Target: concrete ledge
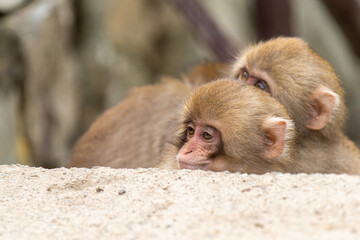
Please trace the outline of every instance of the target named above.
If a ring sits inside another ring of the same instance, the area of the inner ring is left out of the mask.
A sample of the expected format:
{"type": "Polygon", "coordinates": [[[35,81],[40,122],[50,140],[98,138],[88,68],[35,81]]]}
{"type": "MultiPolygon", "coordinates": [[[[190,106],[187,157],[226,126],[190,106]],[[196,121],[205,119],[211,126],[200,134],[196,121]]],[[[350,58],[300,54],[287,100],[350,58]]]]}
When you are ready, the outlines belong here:
{"type": "Polygon", "coordinates": [[[16,165],[1,165],[0,172],[0,239],[241,239],[360,239],[360,177],[345,175],[300,174],[296,175],[274,173],[263,175],[255,175],[205,172],[201,171],[145,169],[114,169],[106,168],[84,169],[76,168],[68,169],[62,168],[50,170],[16,165]]]}

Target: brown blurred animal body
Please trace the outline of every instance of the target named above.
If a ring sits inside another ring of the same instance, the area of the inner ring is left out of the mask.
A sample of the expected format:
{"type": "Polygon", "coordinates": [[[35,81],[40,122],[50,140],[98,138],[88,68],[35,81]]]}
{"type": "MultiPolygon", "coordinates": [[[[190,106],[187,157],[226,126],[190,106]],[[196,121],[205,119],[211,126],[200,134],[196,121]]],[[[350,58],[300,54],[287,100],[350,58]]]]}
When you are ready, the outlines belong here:
{"type": "Polygon", "coordinates": [[[132,90],[126,99],[108,110],[103,114],[93,123],[88,131],[79,139],[74,148],[70,166],[75,167],[109,166],[119,168],[154,167],[159,161],[159,157],[164,145],[166,135],[178,118],[177,109],[181,109],[184,98],[191,92],[190,88],[178,80],[169,78],[165,78],[157,84],[137,88],[132,90]]]}
{"type": "Polygon", "coordinates": [[[202,85],[218,79],[228,77],[231,70],[231,65],[229,64],[218,62],[208,62],[197,65],[188,72],[182,77],[184,79],[185,83],[194,88],[198,87],[202,85]]]}

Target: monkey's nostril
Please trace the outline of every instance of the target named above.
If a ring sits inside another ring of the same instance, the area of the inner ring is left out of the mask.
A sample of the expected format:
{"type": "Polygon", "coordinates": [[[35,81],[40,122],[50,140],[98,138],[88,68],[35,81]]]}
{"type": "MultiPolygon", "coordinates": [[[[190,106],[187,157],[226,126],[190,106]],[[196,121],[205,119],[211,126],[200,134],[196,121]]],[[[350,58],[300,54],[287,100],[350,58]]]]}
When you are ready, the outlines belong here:
{"type": "Polygon", "coordinates": [[[186,152],[185,152],[184,156],[185,155],[189,154],[193,152],[194,151],[190,150],[186,152]]]}

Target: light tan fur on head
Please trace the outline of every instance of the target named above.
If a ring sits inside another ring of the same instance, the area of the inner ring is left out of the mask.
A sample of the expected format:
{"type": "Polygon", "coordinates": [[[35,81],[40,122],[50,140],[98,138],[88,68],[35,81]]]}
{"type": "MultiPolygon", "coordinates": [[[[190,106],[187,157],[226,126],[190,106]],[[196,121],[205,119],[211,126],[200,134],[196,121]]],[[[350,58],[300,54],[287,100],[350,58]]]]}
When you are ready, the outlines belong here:
{"type": "Polygon", "coordinates": [[[287,114],[283,106],[275,99],[259,90],[239,81],[227,80],[218,80],[208,84],[204,85],[197,89],[188,99],[184,108],[182,121],[185,127],[187,122],[198,122],[202,124],[208,125],[220,131],[221,137],[223,143],[221,157],[219,157],[219,164],[215,170],[226,170],[258,173],[262,173],[270,171],[283,171],[285,165],[292,161],[292,154],[294,135],[294,130],[292,121],[287,114]],[[283,134],[282,139],[275,139],[283,141],[283,145],[267,157],[266,154],[266,149],[271,149],[266,147],[266,135],[268,130],[277,124],[284,125],[283,132],[275,132],[275,135],[283,134]],[[220,165],[229,167],[229,169],[221,169],[220,165]],[[224,156],[228,160],[224,161],[224,156]]]}
{"type": "Polygon", "coordinates": [[[191,69],[190,71],[183,75],[184,82],[191,88],[195,88],[202,85],[226,76],[228,76],[228,72],[230,71],[231,67],[229,64],[218,62],[214,63],[210,62],[207,62],[200,64],[191,69]]]}
{"type": "Polygon", "coordinates": [[[289,114],[294,121],[297,135],[295,140],[297,148],[296,159],[288,169],[289,172],[324,173],[343,173],[360,174],[360,151],[343,133],[343,127],[347,110],[344,101],[344,93],[338,78],[330,64],[309,48],[308,44],[300,38],[279,37],[265,42],[250,46],[239,55],[233,65],[231,73],[234,78],[262,89],[283,104],[289,114]]]}
{"type": "Polygon", "coordinates": [[[335,96],[336,102],[330,116],[327,118],[332,120],[328,122],[317,132],[325,137],[330,138],[342,131],[346,110],[344,103],[344,93],[339,83],[339,80],[333,69],[328,62],[323,59],[309,48],[308,44],[299,38],[280,37],[251,46],[244,50],[237,58],[233,65],[231,72],[232,77],[238,78],[242,68],[246,68],[251,75],[264,80],[268,83],[270,90],[270,94],[281,102],[295,121],[297,129],[301,135],[307,135],[307,123],[311,115],[310,109],[313,103],[311,102],[313,93],[320,89],[326,89],[327,92],[335,96]]]}

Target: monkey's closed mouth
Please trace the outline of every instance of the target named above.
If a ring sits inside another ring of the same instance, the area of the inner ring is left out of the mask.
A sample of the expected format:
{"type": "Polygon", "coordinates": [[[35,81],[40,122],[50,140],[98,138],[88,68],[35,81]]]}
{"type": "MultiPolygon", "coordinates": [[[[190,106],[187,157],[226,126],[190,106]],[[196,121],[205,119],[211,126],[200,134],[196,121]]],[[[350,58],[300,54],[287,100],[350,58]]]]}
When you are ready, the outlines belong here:
{"type": "Polygon", "coordinates": [[[190,164],[184,163],[180,161],[179,164],[181,169],[185,169],[198,170],[208,170],[209,168],[210,162],[208,163],[194,165],[190,164]]]}

